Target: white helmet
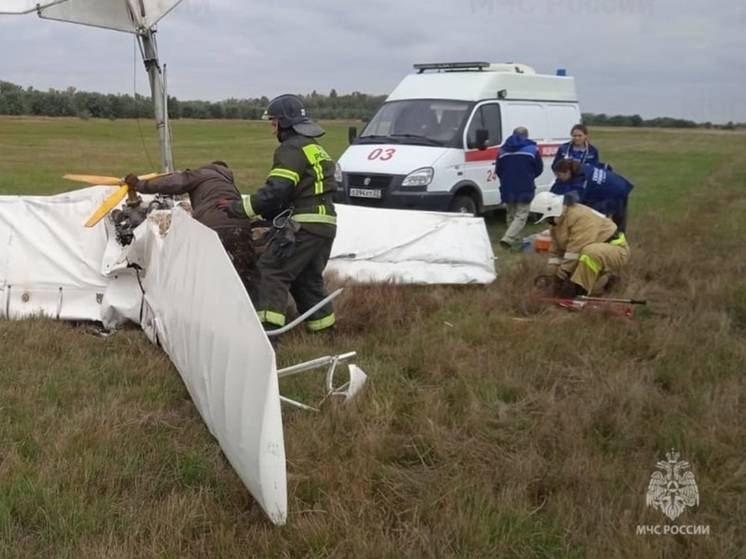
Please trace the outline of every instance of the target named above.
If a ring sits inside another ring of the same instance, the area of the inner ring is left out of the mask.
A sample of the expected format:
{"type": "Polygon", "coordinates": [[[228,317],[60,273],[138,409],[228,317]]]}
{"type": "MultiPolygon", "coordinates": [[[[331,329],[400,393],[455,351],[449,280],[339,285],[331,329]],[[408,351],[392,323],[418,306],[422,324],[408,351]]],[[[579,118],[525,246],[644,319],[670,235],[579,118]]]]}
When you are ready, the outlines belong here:
{"type": "Polygon", "coordinates": [[[556,217],[562,215],[564,198],[565,197],[546,191],[536,194],[530,205],[529,212],[541,215],[541,217],[534,223],[539,223],[549,217],[556,217]]]}

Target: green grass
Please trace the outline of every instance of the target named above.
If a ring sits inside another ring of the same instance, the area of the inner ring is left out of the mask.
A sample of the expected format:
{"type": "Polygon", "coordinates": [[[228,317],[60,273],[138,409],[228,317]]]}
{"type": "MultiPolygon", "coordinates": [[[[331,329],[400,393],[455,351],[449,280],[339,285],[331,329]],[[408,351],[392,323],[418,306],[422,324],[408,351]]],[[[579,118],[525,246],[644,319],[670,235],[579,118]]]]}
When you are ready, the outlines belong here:
{"type": "MultiPolygon", "coordinates": [[[[743,556],[746,479],[743,448],[746,437],[746,344],[745,183],[746,135],[726,132],[596,129],[591,134],[603,157],[633,182],[629,234],[634,254],[618,294],[650,300],[634,319],[568,313],[528,301],[531,279],[543,269],[543,254],[509,254],[497,247],[499,279],[489,286],[426,287],[350,286],[336,302],[340,337],[324,346],[301,331],[290,333],[279,350],[278,366],[353,349],[370,380],[358,398],[346,404],[329,400],[319,415],[284,407],[289,499],[289,525],[278,529],[266,520],[220,452],[167,357],[134,329],[101,340],[75,325],[44,320],[0,321],[0,557],[283,557],[734,558],[743,556]],[[700,506],[686,511],[675,523],[710,526],[710,536],[643,536],[635,534],[637,524],[666,524],[664,515],[645,506],[645,490],[656,463],[673,446],[690,462],[700,491],[700,506]]],[[[0,192],[7,194],[57,193],[80,186],[60,179],[67,172],[119,175],[154,170],[158,157],[152,122],[0,119],[0,192]]],[[[263,182],[275,143],[265,122],[173,122],[176,166],[183,167],[223,158],[235,169],[241,189],[248,193],[263,182]]],[[[281,382],[282,394],[320,400],[323,373],[281,382]]],[[[346,123],[327,123],[326,147],[335,158],[346,146],[346,123]]],[[[504,229],[502,213],[486,217],[495,243],[504,229]]]]}
{"type": "MultiPolygon", "coordinates": [[[[123,176],[131,172],[142,174],[161,170],[155,122],[147,120],[127,120],[123,121],[0,117],[0,160],[3,172],[0,178],[0,192],[7,194],[23,194],[30,195],[60,193],[79,187],[81,183],[72,183],[61,178],[67,173],[123,176]]],[[[265,121],[182,121],[171,122],[174,163],[178,169],[200,166],[216,159],[223,159],[235,170],[237,182],[247,191],[252,191],[261,184],[271,165],[271,154],[277,143],[265,121]]],[[[329,133],[325,146],[335,158],[346,148],[346,128],[339,124],[329,133]]]]}

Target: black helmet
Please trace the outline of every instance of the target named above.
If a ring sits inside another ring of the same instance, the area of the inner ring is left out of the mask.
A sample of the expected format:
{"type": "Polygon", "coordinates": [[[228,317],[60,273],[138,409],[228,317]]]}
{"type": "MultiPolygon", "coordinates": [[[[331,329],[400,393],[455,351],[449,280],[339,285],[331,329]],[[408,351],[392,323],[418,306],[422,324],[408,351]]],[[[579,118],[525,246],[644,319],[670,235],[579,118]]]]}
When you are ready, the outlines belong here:
{"type": "Polygon", "coordinates": [[[317,137],[322,135],[326,132],[311,120],[307,114],[302,100],[299,96],[291,94],[283,94],[271,100],[264,113],[261,117],[266,120],[273,119],[277,119],[279,127],[286,129],[291,128],[299,134],[310,137],[317,137]]]}

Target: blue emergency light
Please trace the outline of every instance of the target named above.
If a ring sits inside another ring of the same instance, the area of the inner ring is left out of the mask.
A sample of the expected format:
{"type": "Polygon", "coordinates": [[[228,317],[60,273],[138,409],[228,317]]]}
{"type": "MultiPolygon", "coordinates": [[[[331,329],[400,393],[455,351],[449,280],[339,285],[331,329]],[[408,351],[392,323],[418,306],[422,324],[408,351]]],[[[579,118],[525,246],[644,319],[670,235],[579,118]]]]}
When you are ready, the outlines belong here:
{"type": "Polygon", "coordinates": [[[562,68],[556,70],[556,75],[559,76],[566,76],[567,74],[566,69],[562,68]]]}

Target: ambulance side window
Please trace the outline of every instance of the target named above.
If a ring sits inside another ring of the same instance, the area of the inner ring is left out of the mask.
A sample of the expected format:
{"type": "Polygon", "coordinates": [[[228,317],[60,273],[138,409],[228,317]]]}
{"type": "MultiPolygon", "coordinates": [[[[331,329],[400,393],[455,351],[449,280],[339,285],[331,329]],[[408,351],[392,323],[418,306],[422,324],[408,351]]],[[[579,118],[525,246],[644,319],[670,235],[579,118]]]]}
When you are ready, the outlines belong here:
{"type": "Polygon", "coordinates": [[[467,133],[467,148],[472,148],[476,142],[476,130],[482,128],[488,130],[488,137],[487,146],[494,146],[502,144],[502,135],[500,107],[497,103],[481,105],[477,108],[469,125],[467,133]]]}

